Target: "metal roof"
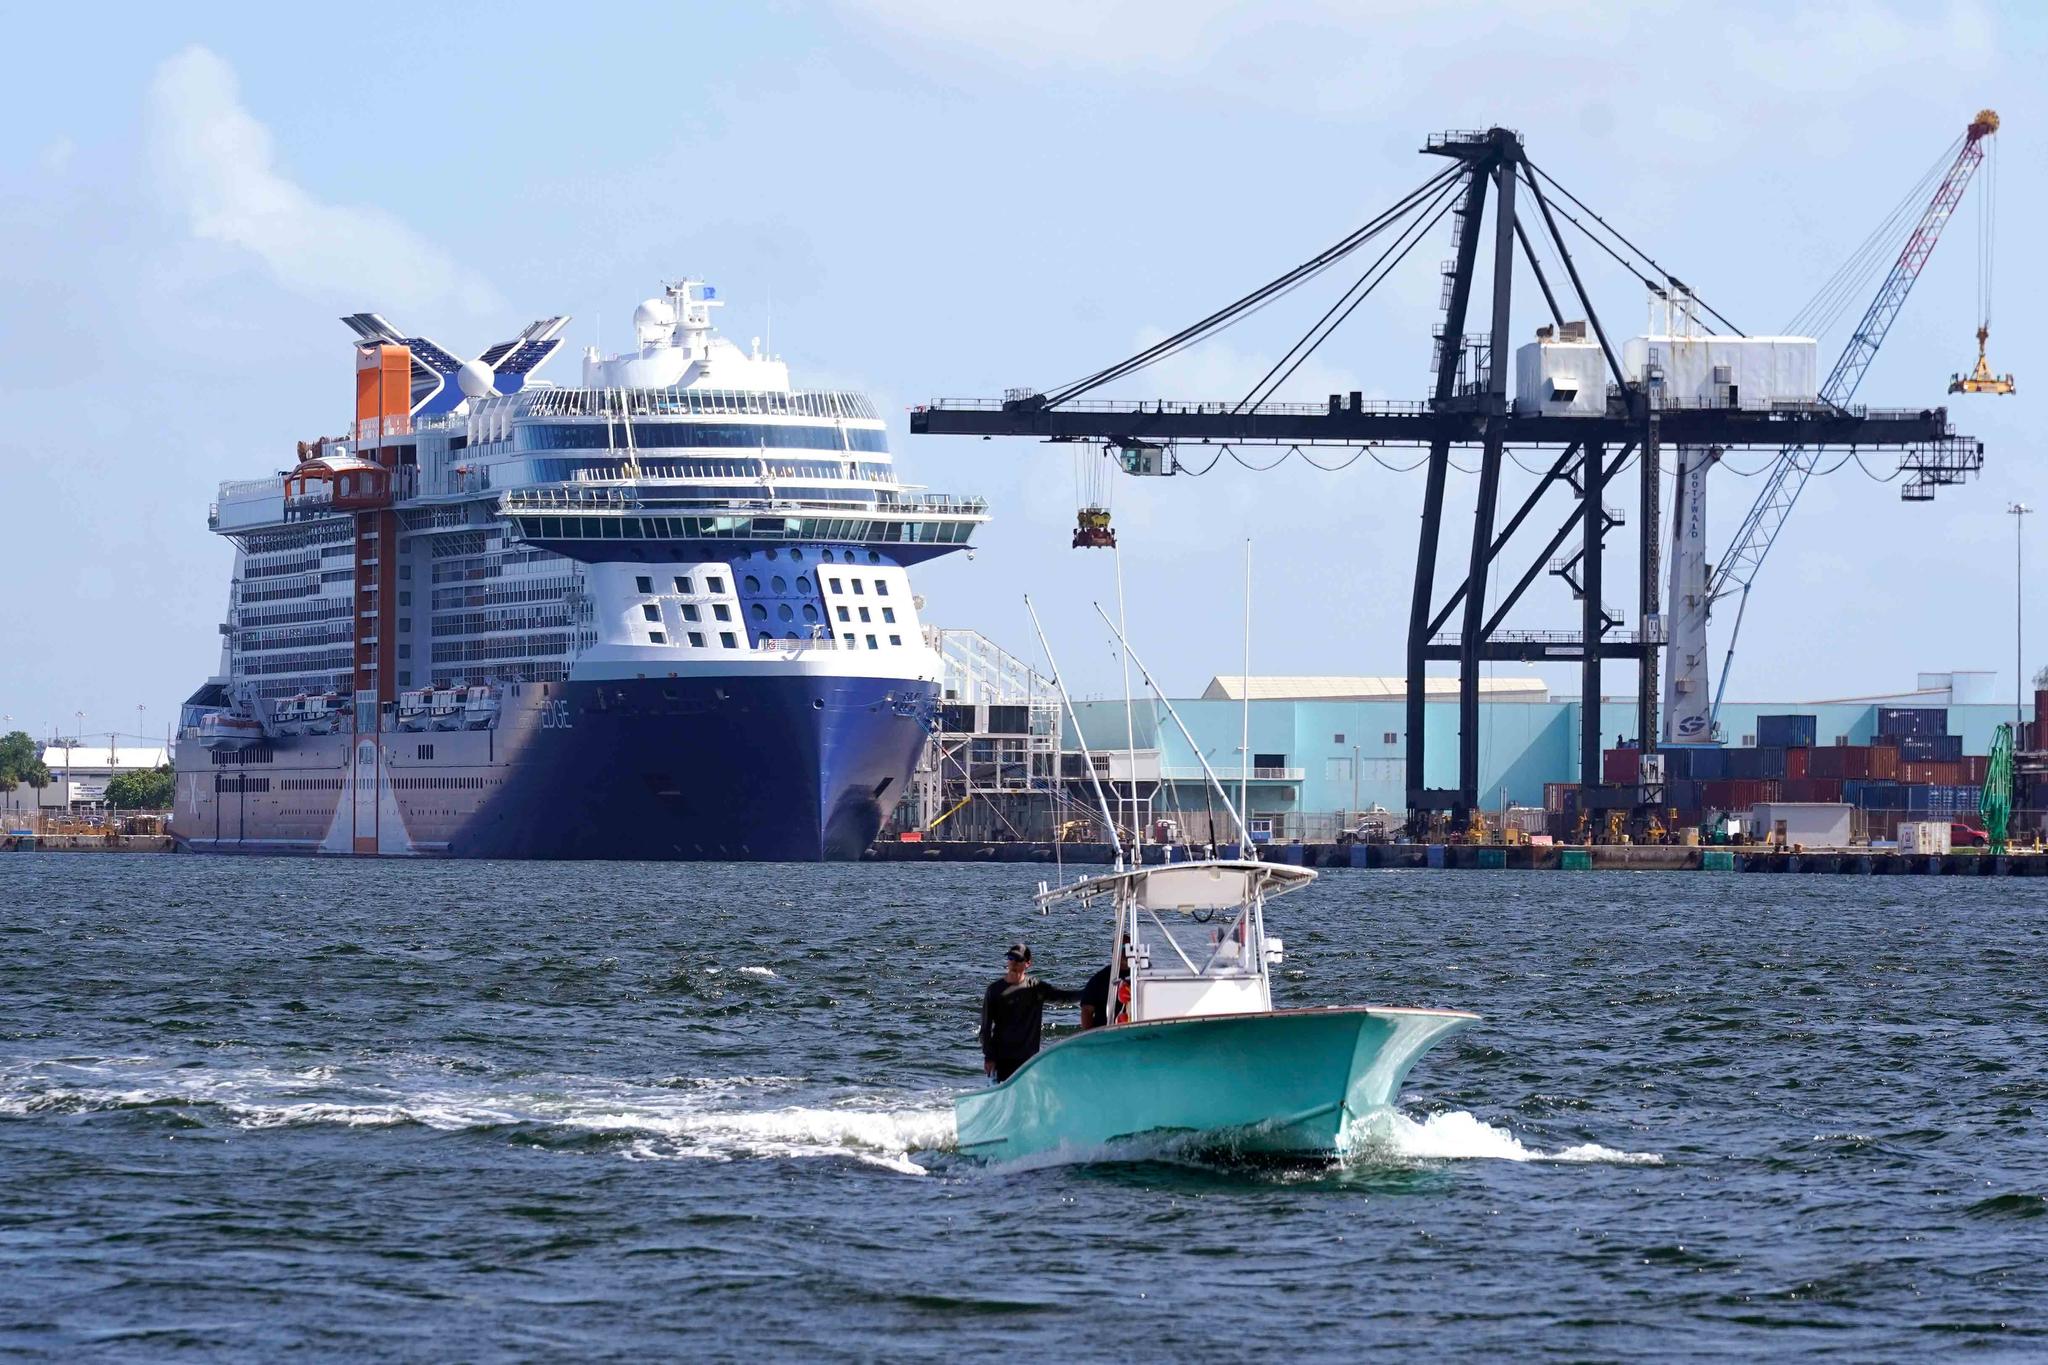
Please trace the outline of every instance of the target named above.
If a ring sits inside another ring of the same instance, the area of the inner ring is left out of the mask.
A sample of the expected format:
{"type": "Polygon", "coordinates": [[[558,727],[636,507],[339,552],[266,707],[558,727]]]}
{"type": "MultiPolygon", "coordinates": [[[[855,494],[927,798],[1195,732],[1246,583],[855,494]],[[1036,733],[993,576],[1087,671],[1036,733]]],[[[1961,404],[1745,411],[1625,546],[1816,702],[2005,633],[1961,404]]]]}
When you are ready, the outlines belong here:
{"type": "MultiPolygon", "coordinates": [[[[1356,676],[1254,675],[1246,679],[1239,675],[1215,675],[1203,692],[1203,700],[1242,700],[1248,689],[1251,700],[1399,700],[1405,698],[1407,685],[1404,677],[1356,676]]],[[[1548,701],[1549,685],[1538,677],[1480,678],[1479,689],[1483,698],[1500,701],[1548,701]]],[[[1429,676],[1423,681],[1426,698],[1453,698],[1459,689],[1456,677],[1429,676]]]]}
{"type": "Polygon", "coordinates": [[[83,745],[69,746],[60,741],[42,745],[42,760],[53,772],[88,770],[113,770],[152,769],[169,763],[168,751],[162,746],[120,746],[110,751],[107,745],[83,745]]]}

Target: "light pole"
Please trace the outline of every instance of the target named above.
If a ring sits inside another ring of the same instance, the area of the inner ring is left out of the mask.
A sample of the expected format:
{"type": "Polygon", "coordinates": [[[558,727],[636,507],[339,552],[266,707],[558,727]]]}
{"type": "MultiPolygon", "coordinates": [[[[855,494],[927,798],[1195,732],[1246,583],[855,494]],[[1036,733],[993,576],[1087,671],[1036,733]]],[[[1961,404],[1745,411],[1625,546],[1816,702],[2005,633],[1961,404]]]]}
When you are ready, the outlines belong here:
{"type": "MultiPolygon", "coordinates": [[[[2015,519],[2015,656],[2016,674],[2015,687],[2016,725],[2024,725],[2026,717],[2024,702],[2026,679],[2023,662],[2023,519],[2034,510],[2022,502],[2014,502],[2006,509],[2015,519]]],[[[2042,743],[2041,737],[2036,736],[2036,744],[2042,743]]]]}

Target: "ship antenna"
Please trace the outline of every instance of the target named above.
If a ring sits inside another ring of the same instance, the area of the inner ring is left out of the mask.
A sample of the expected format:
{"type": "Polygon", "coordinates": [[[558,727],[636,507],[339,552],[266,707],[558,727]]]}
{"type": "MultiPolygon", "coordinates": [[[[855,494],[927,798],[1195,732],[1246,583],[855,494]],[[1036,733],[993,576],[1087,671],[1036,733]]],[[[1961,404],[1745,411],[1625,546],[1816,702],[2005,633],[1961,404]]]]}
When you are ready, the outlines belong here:
{"type": "MultiPolygon", "coordinates": [[[[1134,836],[1134,861],[1141,866],[1143,862],[1144,833],[1137,807],[1137,771],[1134,729],[1133,701],[1130,682],[1130,659],[1128,645],[1123,645],[1121,657],[1127,736],[1127,771],[1134,836]]],[[[1121,638],[1126,625],[1120,550],[1112,545],[1118,608],[1118,631],[1121,638]]],[[[1122,809],[1122,800],[1120,796],[1118,809],[1122,809]]]]}
{"type": "Polygon", "coordinates": [[[1123,871],[1123,853],[1114,815],[1111,811],[1071,700],[1028,593],[1024,601],[1052,673],[1052,680],[1059,693],[1067,715],[1073,725],[1076,739],[1081,749],[1098,804],[1108,824],[1108,831],[1115,859],[1114,870],[1123,871]]]}
{"type": "MultiPolygon", "coordinates": [[[[1227,790],[1208,763],[1195,739],[1182,721],[1172,703],[1143,664],[1142,659],[1118,631],[1119,639],[1123,642],[1146,685],[1152,689],[1201,764],[1205,777],[1219,791],[1239,830],[1241,850],[1249,850],[1250,838],[1242,815],[1230,801],[1227,790]]],[[[1097,602],[1096,610],[1113,631],[1117,629],[1097,602]]],[[[1250,856],[1248,852],[1241,856],[1250,856]]]]}

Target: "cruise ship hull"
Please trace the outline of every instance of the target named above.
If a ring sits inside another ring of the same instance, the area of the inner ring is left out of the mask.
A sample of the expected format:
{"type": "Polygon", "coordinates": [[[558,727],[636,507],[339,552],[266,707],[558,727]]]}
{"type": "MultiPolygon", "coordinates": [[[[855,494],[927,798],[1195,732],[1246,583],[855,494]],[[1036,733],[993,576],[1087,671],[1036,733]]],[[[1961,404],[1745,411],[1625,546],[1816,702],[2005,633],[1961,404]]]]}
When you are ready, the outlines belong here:
{"type": "Polygon", "coordinates": [[[858,859],[901,796],[925,739],[937,687],[925,680],[810,675],[765,678],[722,675],[513,685],[493,729],[285,737],[239,754],[205,750],[193,739],[180,744],[174,835],[191,851],[257,854],[368,854],[478,858],[816,861],[858,859]]]}

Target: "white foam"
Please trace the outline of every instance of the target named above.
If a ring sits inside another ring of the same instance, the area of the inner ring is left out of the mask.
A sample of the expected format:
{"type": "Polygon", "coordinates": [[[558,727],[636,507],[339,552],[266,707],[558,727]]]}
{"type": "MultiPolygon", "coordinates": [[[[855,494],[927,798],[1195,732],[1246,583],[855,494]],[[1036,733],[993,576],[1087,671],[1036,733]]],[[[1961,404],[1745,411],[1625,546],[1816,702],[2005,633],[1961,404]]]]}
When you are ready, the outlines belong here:
{"type": "Polygon", "coordinates": [[[1584,1162],[1626,1164],[1661,1164],[1660,1154],[1627,1152],[1595,1144],[1581,1144],[1552,1153],[1529,1148],[1506,1129],[1489,1125],[1464,1110],[1436,1113],[1418,1122],[1395,1110],[1387,1108],[1357,1120],[1345,1133],[1346,1151],[1353,1160],[1500,1160],[1518,1162],[1584,1162]]]}
{"type": "Polygon", "coordinates": [[[673,1077],[655,1086],[595,1077],[525,1077],[512,1084],[450,1085],[444,1075],[384,1075],[348,1082],[331,1065],[284,1071],[263,1067],[176,1067],[145,1059],[95,1062],[33,1064],[0,1072],[0,1115],[156,1106],[204,1106],[239,1127],[254,1130],[316,1125],[371,1128],[415,1124],[446,1132],[519,1125],[631,1137],[626,1154],[651,1159],[686,1157],[710,1159],[844,1157],[911,1174],[924,1174],[912,1154],[952,1147],[955,1132],[949,1095],[850,1095],[841,1102],[755,1109],[763,1092],[794,1088],[794,1077],[673,1077]]]}
{"type": "Polygon", "coordinates": [[[774,978],[777,974],[769,968],[758,966],[745,966],[738,969],[741,974],[755,975],[763,977],[774,978]]]}

